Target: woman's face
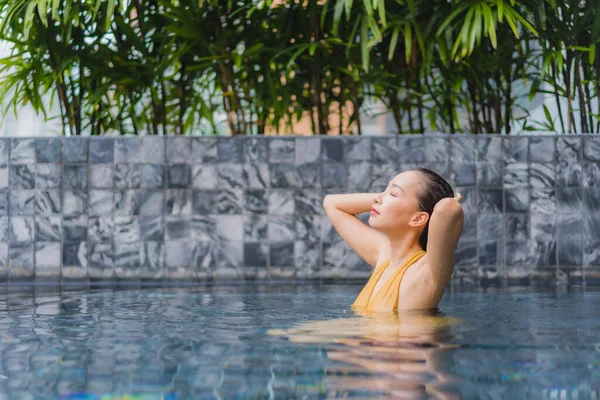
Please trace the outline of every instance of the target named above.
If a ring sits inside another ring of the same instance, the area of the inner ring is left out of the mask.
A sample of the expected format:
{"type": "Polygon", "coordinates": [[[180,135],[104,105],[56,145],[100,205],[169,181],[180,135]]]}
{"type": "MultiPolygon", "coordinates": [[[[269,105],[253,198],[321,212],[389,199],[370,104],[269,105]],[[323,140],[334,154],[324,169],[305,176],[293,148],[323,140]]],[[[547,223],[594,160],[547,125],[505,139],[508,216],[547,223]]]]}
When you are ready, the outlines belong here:
{"type": "Polygon", "coordinates": [[[419,226],[427,221],[428,213],[418,211],[418,200],[417,195],[422,189],[422,178],[418,172],[412,171],[406,171],[395,176],[389,183],[385,191],[376,195],[374,199],[373,209],[370,214],[369,225],[375,229],[385,232],[402,232],[409,226],[419,226]]]}

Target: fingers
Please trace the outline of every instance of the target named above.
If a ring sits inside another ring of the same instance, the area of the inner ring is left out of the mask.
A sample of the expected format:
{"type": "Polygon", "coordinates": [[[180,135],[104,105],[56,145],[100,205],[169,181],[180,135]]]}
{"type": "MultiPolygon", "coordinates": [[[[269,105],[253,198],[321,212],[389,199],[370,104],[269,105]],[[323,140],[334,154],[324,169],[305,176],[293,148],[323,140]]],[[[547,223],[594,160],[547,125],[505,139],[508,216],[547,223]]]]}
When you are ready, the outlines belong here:
{"type": "Polygon", "coordinates": [[[462,195],[459,193],[458,192],[454,198],[456,200],[460,202],[461,198],[462,200],[462,195]]]}

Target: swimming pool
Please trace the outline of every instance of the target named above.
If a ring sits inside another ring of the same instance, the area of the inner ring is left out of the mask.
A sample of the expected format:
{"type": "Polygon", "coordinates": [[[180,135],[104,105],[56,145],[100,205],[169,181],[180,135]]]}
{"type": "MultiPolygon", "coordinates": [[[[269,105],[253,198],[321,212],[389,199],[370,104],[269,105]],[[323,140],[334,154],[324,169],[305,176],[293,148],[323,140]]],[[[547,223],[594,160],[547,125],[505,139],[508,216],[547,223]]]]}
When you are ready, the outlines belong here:
{"type": "Polygon", "coordinates": [[[410,313],[357,316],[348,308],[362,286],[347,284],[318,285],[256,284],[234,286],[49,292],[36,290],[3,292],[0,301],[0,394],[9,398],[65,398],[74,399],[141,398],[145,399],[316,398],[345,397],[368,398],[598,398],[600,390],[600,291],[596,288],[448,288],[438,313],[410,313]]]}

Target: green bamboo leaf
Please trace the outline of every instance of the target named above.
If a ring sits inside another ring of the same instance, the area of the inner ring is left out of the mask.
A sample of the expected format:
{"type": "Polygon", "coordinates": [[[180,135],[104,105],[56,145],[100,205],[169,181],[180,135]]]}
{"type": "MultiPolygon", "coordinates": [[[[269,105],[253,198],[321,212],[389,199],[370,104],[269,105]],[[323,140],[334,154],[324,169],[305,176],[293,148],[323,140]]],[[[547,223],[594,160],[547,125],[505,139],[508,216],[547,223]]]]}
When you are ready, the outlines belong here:
{"type": "Polygon", "coordinates": [[[462,45],[464,48],[468,48],[469,36],[469,34],[472,30],[471,26],[472,20],[474,14],[474,10],[475,6],[471,7],[470,7],[465,18],[461,31],[461,36],[460,34],[462,45]]]}
{"type": "Polygon", "coordinates": [[[51,11],[52,19],[59,22],[58,11],[60,5],[60,1],[62,0],[53,0],[52,3],[52,9],[51,11]]]}
{"type": "Polygon", "coordinates": [[[337,0],[334,9],[333,22],[333,26],[332,31],[333,35],[337,36],[339,31],[339,27],[341,19],[342,14],[344,10],[344,1],[342,0],[337,0]]]}
{"type": "Polygon", "coordinates": [[[469,54],[472,53],[475,46],[475,42],[480,43],[481,38],[482,24],[481,7],[475,5],[475,12],[473,20],[473,26],[470,39],[469,48],[469,54]]]}
{"type": "Polygon", "coordinates": [[[387,23],[386,14],[385,4],[385,0],[375,0],[375,4],[379,3],[377,10],[378,10],[379,18],[381,21],[382,26],[386,27],[387,23]]]}
{"type": "Polygon", "coordinates": [[[311,43],[309,47],[309,54],[310,56],[314,56],[316,50],[318,46],[318,44],[316,43],[311,43]]]}
{"type": "Polygon", "coordinates": [[[37,6],[37,1],[33,0],[28,4],[24,18],[23,27],[23,34],[25,39],[28,39],[30,30],[32,26],[35,10],[37,6]]]}
{"type": "Polygon", "coordinates": [[[514,34],[517,39],[519,38],[519,33],[514,20],[513,19],[512,13],[511,13],[508,8],[506,11],[505,9],[505,15],[504,15],[506,20],[514,34]]]}
{"type": "Polygon", "coordinates": [[[405,52],[405,59],[407,63],[409,63],[412,53],[412,31],[410,26],[407,22],[404,25],[405,52]]]}
{"type": "MultiPolygon", "coordinates": [[[[590,46],[589,57],[589,63],[593,65],[594,64],[596,48],[596,44],[595,43],[590,46]]],[[[596,77],[597,79],[599,78],[597,77],[596,77]]]]}
{"type": "Polygon", "coordinates": [[[526,28],[532,33],[536,36],[538,36],[538,33],[536,29],[524,18],[516,11],[513,9],[511,9],[512,14],[516,20],[517,20],[526,28]]]}
{"type": "Polygon", "coordinates": [[[107,6],[106,17],[104,23],[104,29],[107,30],[109,29],[113,16],[115,8],[115,0],[106,0],[107,6]]]}
{"type": "Polygon", "coordinates": [[[41,21],[43,26],[46,27],[48,26],[47,11],[47,1],[45,0],[38,0],[37,9],[40,20],[41,21]]]}
{"type": "Polygon", "coordinates": [[[503,0],[496,0],[498,16],[498,20],[501,24],[502,23],[504,15],[504,4],[503,0]]]}
{"type": "Polygon", "coordinates": [[[555,129],[554,122],[548,109],[546,105],[544,103],[543,108],[547,123],[551,131],[555,131],[555,129]]]}
{"type": "Polygon", "coordinates": [[[363,14],[361,26],[360,39],[361,53],[362,65],[364,70],[368,70],[370,62],[369,59],[369,54],[368,41],[369,43],[368,32],[369,18],[367,14],[363,14]]]}
{"type": "Polygon", "coordinates": [[[370,0],[363,0],[363,2],[364,8],[368,16],[372,16],[373,14],[373,9],[370,0]]]}
{"type": "Polygon", "coordinates": [[[454,19],[469,6],[463,4],[451,13],[442,23],[439,27],[436,32],[436,36],[439,36],[454,19]]]}
{"type": "Polygon", "coordinates": [[[346,16],[346,21],[348,22],[350,20],[352,4],[353,4],[353,0],[342,0],[344,1],[346,16]]]}
{"type": "Polygon", "coordinates": [[[400,27],[398,25],[394,30],[392,34],[388,51],[388,60],[392,61],[397,44],[400,31],[400,27]]]}

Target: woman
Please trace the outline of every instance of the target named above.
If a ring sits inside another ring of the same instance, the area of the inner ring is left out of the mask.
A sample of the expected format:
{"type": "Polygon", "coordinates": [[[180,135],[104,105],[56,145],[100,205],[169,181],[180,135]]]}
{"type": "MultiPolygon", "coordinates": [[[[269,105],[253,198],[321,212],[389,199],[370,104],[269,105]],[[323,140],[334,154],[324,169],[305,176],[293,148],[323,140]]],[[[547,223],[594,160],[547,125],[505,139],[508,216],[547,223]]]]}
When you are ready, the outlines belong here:
{"type": "Polygon", "coordinates": [[[426,168],[416,168],[400,173],[392,179],[384,192],[376,194],[363,193],[326,195],[324,199],[323,206],[334,227],[346,243],[374,269],[369,280],[353,304],[354,310],[386,311],[435,308],[440,301],[446,286],[452,275],[454,267],[454,252],[463,229],[463,211],[460,204],[461,194],[455,196],[451,186],[440,175],[426,168]],[[355,215],[371,210],[368,227],[355,215]]]}

